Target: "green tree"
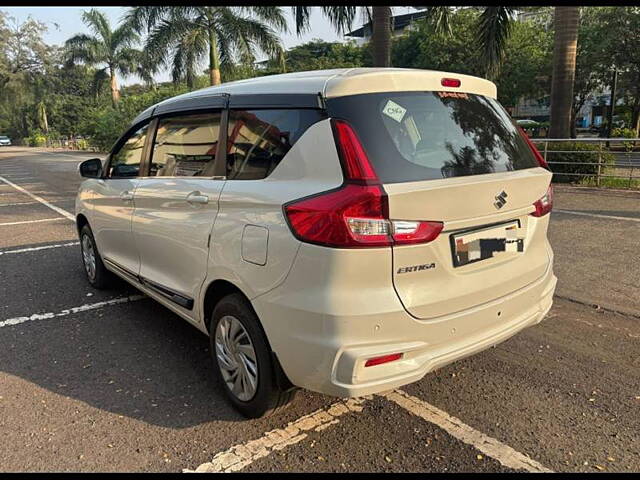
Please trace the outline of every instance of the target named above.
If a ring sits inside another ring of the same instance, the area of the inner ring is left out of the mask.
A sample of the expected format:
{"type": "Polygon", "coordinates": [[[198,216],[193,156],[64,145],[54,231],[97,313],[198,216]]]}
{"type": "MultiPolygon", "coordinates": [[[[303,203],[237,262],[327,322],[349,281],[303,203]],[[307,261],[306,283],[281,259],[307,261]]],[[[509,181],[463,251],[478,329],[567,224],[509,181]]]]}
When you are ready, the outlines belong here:
{"type": "Polygon", "coordinates": [[[105,14],[95,9],[90,10],[83,12],[82,19],[86,26],[90,28],[95,35],[78,34],[67,40],[65,44],[68,51],[68,57],[71,62],[79,61],[92,66],[104,66],[103,68],[96,70],[96,83],[106,76],[109,80],[113,105],[117,105],[120,95],[117,79],[117,73],[127,76],[134,72],[141,55],[139,51],[135,50],[132,45],[139,40],[138,34],[129,24],[125,23],[113,30],[105,14]]]}
{"type": "MultiPolygon", "coordinates": [[[[477,26],[482,14],[480,9],[460,9],[448,15],[446,27],[436,32],[429,18],[415,23],[415,29],[393,41],[393,64],[398,67],[440,70],[479,76],[483,76],[486,68],[486,64],[479,49],[468,49],[477,35],[477,26]]],[[[498,88],[498,98],[505,106],[515,106],[521,97],[540,97],[548,90],[548,78],[550,73],[552,40],[551,33],[532,21],[517,21],[512,26],[510,35],[504,47],[504,62],[494,80],[498,88]]]]}
{"type": "Polygon", "coordinates": [[[208,7],[204,6],[172,7],[140,6],[131,8],[126,16],[125,24],[139,31],[146,29],[149,33],[145,49],[153,53],[155,64],[171,64],[174,81],[186,80],[187,84],[194,85],[198,62],[206,55],[209,65],[210,85],[217,85],[221,83],[221,68],[231,66],[238,57],[245,64],[253,61],[257,48],[269,55],[276,55],[280,49],[280,42],[276,31],[286,30],[286,21],[280,8],[269,6],[239,7],[208,7]]]}
{"type": "Polygon", "coordinates": [[[619,89],[621,96],[628,104],[631,110],[631,128],[636,132],[636,136],[640,136],[640,7],[634,6],[616,7],[603,7],[598,9],[599,27],[605,32],[601,36],[601,52],[605,58],[600,61],[602,82],[606,85],[610,85],[611,75],[614,68],[620,72],[620,82],[619,89]]]}

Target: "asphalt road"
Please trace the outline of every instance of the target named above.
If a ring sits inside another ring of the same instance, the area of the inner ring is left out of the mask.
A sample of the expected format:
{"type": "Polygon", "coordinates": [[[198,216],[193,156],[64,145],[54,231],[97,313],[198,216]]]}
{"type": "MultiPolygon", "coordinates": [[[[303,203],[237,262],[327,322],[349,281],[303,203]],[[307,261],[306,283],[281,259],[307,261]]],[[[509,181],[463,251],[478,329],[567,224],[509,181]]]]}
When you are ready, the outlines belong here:
{"type": "Polygon", "coordinates": [[[124,284],[110,291],[93,291],[84,278],[74,224],[59,211],[73,212],[75,191],[80,180],[75,167],[89,155],[70,153],[46,153],[18,147],[0,150],[0,439],[0,471],[118,471],[177,472],[185,470],[226,471],[430,471],[434,472],[571,471],[640,471],[640,194],[557,188],[549,235],[556,254],[555,269],[560,281],[552,310],[542,323],[485,352],[447,366],[396,392],[348,401],[302,391],[286,411],[266,419],[246,421],[230,408],[212,378],[206,337],[154,301],[143,298],[124,284]]]}

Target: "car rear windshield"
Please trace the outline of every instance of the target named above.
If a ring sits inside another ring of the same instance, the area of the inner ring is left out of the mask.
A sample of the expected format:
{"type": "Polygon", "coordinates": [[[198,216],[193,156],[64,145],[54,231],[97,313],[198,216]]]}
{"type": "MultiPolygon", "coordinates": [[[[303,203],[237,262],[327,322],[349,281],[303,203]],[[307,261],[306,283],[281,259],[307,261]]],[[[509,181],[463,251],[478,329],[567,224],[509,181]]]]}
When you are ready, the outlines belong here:
{"type": "Polygon", "coordinates": [[[508,114],[496,100],[480,95],[456,92],[390,92],[339,97],[327,100],[328,111],[331,117],[344,119],[354,127],[381,181],[385,183],[396,183],[491,173],[537,167],[538,163],[508,114]]]}

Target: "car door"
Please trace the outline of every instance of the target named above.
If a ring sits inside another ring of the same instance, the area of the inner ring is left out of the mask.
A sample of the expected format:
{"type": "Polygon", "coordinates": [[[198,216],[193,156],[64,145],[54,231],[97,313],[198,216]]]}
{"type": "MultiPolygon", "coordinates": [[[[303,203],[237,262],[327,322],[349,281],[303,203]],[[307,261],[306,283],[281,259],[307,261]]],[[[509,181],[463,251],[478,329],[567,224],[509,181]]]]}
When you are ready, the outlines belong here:
{"type": "Polygon", "coordinates": [[[134,193],[139,181],[139,174],[148,135],[149,123],[144,123],[133,128],[119,141],[107,161],[106,172],[104,177],[96,182],[94,190],[92,218],[91,225],[97,245],[103,259],[111,268],[115,268],[124,273],[135,275],[139,269],[139,256],[134,242],[131,224],[134,207],[133,199],[134,193]]]}
{"type": "Polygon", "coordinates": [[[141,179],[135,194],[135,209],[133,219],[133,232],[141,260],[139,274],[142,282],[183,309],[184,314],[195,320],[194,301],[205,278],[206,273],[211,232],[218,209],[218,199],[224,183],[223,177],[215,177],[213,171],[220,134],[221,110],[187,114],[178,113],[159,118],[151,150],[147,175],[141,179]]]}

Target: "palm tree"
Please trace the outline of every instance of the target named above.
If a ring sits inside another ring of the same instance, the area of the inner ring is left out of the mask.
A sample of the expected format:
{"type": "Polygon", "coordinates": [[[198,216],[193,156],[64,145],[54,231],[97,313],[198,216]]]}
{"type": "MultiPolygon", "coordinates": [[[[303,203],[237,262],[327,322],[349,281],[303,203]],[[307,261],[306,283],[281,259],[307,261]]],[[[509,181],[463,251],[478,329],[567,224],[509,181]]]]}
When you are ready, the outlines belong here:
{"type": "Polygon", "coordinates": [[[92,31],[95,35],[78,34],[67,40],[65,44],[69,61],[74,62],[79,61],[92,66],[104,66],[103,68],[96,70],[94,84],[98,85],[103,77],[108,76],[110,82],[112,102],[116,106],[120,96],[116,74],[127,76],[136,69],[136,61],[139,57],[140,52],[131,47],[139,38],[136,32],[129,25],[124,24],[113,30],[108,19],[104,13],[94,9],[82,13],[82,20],[92,31]]]}
{"type": "Polygon", "coordinates": [[[391,64],[391,29],[392,17],[391,8],[387,6],[372,6],[372,49],[374,66],[383,67],[389,67],[391,64]]]}
{"type": "Polygon", "coordinates": [[[576,61],[578,31],[580,14],[580,7],[554,7],[554,42],[550,121],[549,137],[554,138],[569,138],[571,131],[571,117],[576,61]]]}
{"type": "Polygon", "coordinates": [[[209,64],[210,85],[217,85],[221,83],[221,67],[231,66],[236,57],[253,58],[256,48],[271,56],[276,55],[281,47],[276,31],[286,31],[286,20],[280,8],[271,6],[236,7],[206,6],[169,7],[142,6],[130,8],[125,18],[125,24],[138,31],[146,28],[149,35],[144,49],[155,54],[154,60],[158,64],[172,63],[172,70],[174,81],[185,80],[192,85],[195,80],[195,73],[200,60],[206,56],[209,64]]]}
{"type": "MultiPolygon", "coordinates": [[[[514,8],[510,7],[485,7],[479,19],[478,29],[479,47],[486,66],[486,76],[496,75],[500,64],[503,58],[506,44],[510,31],[514,8]]],[[[393,20],[390,6],[375,6],[371,7],[363,7],[363,16],[373,25],[371,42],[373,53],[373,64],[377,67],[385,67],[390,66],[391,38],[391,31],[393,20]]],[[[343,34],[350,28],[356,14],[357,7],[329,7],[322,7],[322,12],[330,21],[339,34],[343,34]]],[[[442,6],[434,7],[411,7],[417,9],[427,9],[427,18],[435,33],[451,34],[450,18],[453,11],[452,7],[442,6]]],[[[309,28],[311,7],[305,6],[293,7],[297,33],[301,33],[309,28]]]]}

